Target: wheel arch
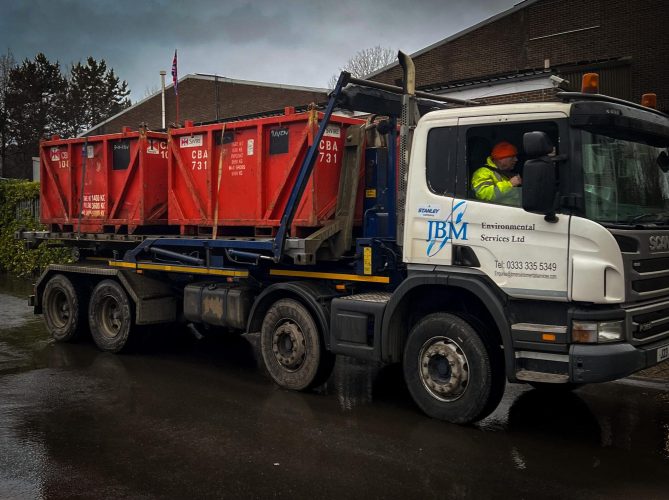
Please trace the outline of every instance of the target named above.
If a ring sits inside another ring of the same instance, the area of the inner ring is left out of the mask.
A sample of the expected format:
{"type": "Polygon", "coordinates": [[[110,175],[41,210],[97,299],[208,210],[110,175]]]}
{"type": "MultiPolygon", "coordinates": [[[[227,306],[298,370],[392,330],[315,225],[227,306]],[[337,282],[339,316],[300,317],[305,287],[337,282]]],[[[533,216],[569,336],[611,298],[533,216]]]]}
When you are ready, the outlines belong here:
{"type": "Polygon", "coordinates": [[[252,306],[247,323],[247,333],[260,331],[265,315],[273,303],[284,298],[292,298],[304,305],[313,316],[322,336],[322,341],[328,351],[330,347],[329,322],[329,302],[335,295],[329,287],[319,283],[297,281],[299,282],[286,282],[273,284],[267,288],[257,297],[252,306]]]}
{"type": "MultiPolygon", "coordinates": [[[[75,289],[85,287],[85,291],[89,297],[96,284],[106,277],[103,275],[95,276],[96,280],[92,275],[85,274],[82,270],[77,269],[78,266],[56,265],[52,264],[47,266],[34,285],[35,296],[34,307],[34,313],[39,314],[43,313],[43,294],[47,284],[54,275],[62,275],[71,281],[75,289]]],[[[111,274],[117,271],[111,270],[111,274]]]]}
{"type": "Polygon", "coordinates": [[[488,329],[494,340],[499,342],[503,347],[507,377],[512,381],[515,377],[514,368],[515,364],[511,332],[504,306],[505,298],[503,293],[485,281],[485,276],[469,273],[452,273],[425,272],[412,274],[396,290],[388,304],[383,320],[381,348],[383,362],[401,362],[407,338],[412,327],[425,315],[435,312],[449,312],[464,318],[478,318],[488,329]]]}

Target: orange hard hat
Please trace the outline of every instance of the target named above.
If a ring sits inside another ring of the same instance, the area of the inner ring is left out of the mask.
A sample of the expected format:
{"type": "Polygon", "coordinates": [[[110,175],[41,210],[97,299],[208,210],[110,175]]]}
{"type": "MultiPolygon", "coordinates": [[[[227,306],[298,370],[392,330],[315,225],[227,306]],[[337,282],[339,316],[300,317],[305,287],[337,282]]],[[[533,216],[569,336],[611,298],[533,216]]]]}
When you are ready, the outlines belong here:
{"type": "Polygon", "coordinates": [[[491,157],[494,159],[501,159],[509,157],[517,156],[518,151],[516,147],[512,144],[506,141],[501,141],[494,146],[491,153],[491,157]]]}

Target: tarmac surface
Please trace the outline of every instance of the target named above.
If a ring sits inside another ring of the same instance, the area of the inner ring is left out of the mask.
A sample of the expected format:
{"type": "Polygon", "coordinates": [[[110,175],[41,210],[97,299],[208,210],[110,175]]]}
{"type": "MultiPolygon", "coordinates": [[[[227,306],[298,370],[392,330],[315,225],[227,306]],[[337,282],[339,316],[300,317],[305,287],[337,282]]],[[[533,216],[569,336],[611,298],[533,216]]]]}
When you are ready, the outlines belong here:
{"type": "Polygon", "coordinates": [[[196,341],[192,336],[161,334],[159,342],[149,343],[136,354],[116,355],[99,352],[91,343],[55,344],[48,336],[39,317],[33,316],[25,301],[29,285],[0,277],[0,498],[433,498],[587,498],[592,499],[667,498],[669,489],[669,391],[667,363],[619,382],[590,385],[568,394],[548,394],[520,384],[508,384],[500,407],[489,417],[473,426],[455,426],[427,418],[413,404],[397,366],[381,366],[340,357],[328,384],[313,393],[286,392],[268,381],[257,361],[253,338],[221,336],[196,341]]]}
{"type": "Polygon", "coordinates": [[[667,360],[655,366],[642,371],[638,372],[630,378],[636,379],[640,379],[660,382],[664,382],[669,383],[669,360],[667,360]]]}

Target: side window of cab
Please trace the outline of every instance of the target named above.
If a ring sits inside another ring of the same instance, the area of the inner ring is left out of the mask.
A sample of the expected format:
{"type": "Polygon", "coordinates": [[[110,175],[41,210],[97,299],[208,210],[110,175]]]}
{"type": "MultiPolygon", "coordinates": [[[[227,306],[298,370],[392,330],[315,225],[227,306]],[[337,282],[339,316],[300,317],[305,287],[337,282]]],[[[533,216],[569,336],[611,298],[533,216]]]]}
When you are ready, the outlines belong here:
{"type": "Polygon", "coordinates": [[[453,126],[432,128],[428,133],[426,156],[426,180],[429,190],[437,195],[446,196],[453,196],[455,192],[456,182],[457,127],[453,126]]]}
{"type": "Polygon", "coordinates": [[[523,134],[532,131],[542,131],[546,133],[557,148],[559,144],[559,135],[558,124],[553,121],[537,121],[475,126],[468,127],[464,135],[466,183],[458,181],[458,192],[469,199],[487,203],[516,206],[522,206],[522,182],[523,166],[527,158],[523,150],[523,134]]]}

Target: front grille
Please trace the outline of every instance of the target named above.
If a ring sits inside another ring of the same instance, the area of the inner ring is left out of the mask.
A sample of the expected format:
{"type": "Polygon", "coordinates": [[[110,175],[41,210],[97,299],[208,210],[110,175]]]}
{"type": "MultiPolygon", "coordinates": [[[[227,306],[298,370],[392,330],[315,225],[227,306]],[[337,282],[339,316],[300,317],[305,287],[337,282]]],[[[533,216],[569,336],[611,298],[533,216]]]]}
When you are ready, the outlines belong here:
{"type": "Polygon", "coordinates": [[[663,271],[669,269],[669,260],[668,256],[663,258],[649,259],[639,260],[635,260],[632,264],[633,269],[640,274],[652,272],[663,271]]]}
{"type": "Polygon", "coordinates": [[[633,282],[632,287],[634,291],[641,293],[663,290],[664,289],[669,289],[669,276],[663,276],[655,278],[638,279],[633,282]]]}
{"type": "Polygon", "coordinates": [[[660,336],[669,334],[669,306],[665,305],[665,307],[647,312],[641,312],[636,314],[632,313],[632,334],[634,339],[638,341],[645,341],[660,336]]]}

